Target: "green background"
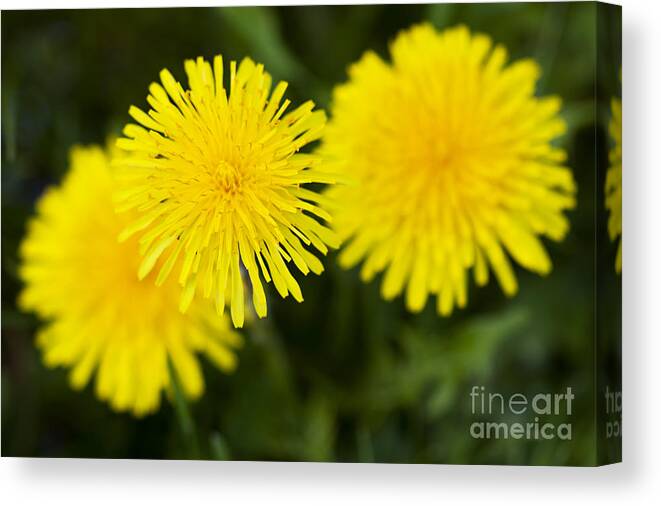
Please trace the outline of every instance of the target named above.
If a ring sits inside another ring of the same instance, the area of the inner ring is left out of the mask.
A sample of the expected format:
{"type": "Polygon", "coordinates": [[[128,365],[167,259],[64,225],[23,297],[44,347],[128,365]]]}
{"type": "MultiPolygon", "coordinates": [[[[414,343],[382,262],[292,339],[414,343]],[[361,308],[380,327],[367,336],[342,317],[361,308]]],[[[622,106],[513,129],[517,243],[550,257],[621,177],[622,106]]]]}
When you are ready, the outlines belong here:
{"type": "Polygon", "coordinates": [[[614,289],[601,301],[614,309],[600,312],[600,322],[611,343],[605,352],[615,368],[619,361],[619,279],[613,272],[615,247],[607,240],[600,242],[604,259],[595,273],[595,218],[603,235],[606,216],[597,195],[603,188],[603,165],[595,176],[595,158],[606,159],[609,98],[620,93],[619,10],[601,11],[592,3],[506,4],[115,10],[2,12],[2,455],[135,458],[198,458],[440,463],[589,464],[595,463],[594,360],[595,277],[614,289]],[[506,45],[513,58],[534,57],[543,67],[538,93],[561,95],[569,131],[559,142],[566,148],[579,188],[577,208],[569,213],[572,231],[562,244],[546,243],[555,266],[548,279],[517,269],[521,289],[516,297],[508,300],[492,280],[486,288],[470,290],[468,308],[441,319],[430,302],[420,315],[407,314],[401,298],[389,304],[379,297],[379,279],[364,286],[355,271],[339,270],[334,253],[325,259],[326,273],[301,279],[305,303],[281,300],[269,285],[269,317],[245,328],[246,346],[240,351],[238,372],[228,377],[205,363],[206,394],[190,407],[196,433],[184,434],[172,405],[166,401],[158,413],[139,420],[114,412],[95,399],[91,385],[80,394],[68,388],[66,371],[43,368],[33,342],[38,320],[17,310],[15,300],[19,289],[17,248],[36,200],[47,186],[60,181],[67,168],[68,149],[75,143],[102,143],[128,120],[128,105],[146,106],[147,87],[165,66],[184,82],[183,59],[222,53],[227,61],[248,55],[264,64],[275,78],[290,81],[288,95],[296,104],[309,97],[327,109],[333,84],[346,80],[346,67],[369,48],[387,57],[387,46],[399,30],[426,19],[440,29],[461,23],[506,45]],[[473,384],[501,393],[563,392],[570,385],[576,395],[572,441],[474,440],[467,434],[471,422],[469,390],[473,384]],[[597,47],[597,19],[614,37],[597,47]],[[595,89],[603,99],[595,104],[595,89]]]}

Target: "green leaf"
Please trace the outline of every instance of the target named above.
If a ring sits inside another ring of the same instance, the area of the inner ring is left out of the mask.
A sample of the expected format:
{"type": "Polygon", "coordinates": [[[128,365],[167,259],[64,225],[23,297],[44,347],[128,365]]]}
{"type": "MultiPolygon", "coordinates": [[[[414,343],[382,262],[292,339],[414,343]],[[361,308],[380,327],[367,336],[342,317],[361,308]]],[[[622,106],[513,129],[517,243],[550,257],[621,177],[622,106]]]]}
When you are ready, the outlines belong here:
{"type": "Polygon", "coordinates": [[[227,7],[217,9],[219,16],[230,25],[250,48],[254,58],[268,65],[269,71],[279,78],[288,80],[297,81],[307,76],[308,72],[286,45],[281,35],[279,23],[274,9],[266,7],[227,7]]]}

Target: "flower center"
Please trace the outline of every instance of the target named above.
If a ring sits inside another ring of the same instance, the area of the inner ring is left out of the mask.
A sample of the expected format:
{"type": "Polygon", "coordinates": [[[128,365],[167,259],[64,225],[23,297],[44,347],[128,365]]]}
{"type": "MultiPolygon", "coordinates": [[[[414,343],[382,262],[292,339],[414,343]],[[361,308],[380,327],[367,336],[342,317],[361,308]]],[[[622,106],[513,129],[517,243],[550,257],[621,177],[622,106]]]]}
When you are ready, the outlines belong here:
{"type": "Polygon", "coordinates": [[[459,144],[451,139],[440,140],[438,139],[425,139],[420,147],[419,152],[419,159],[415,165],[420,168],[423,190],[425,193],[436,192],[444,192],[453,190],[452,186],[456,184],[457,179],[465,168],[467,157],[459,144]]]}
{"type": "Polygon", "coordinates": [[[245,178],[241,170],[234,165],[223,160],[218,163],[215,174],[215,180],[216,188],[223,193],[230,196],[233,196],[241,193],[243,183],[245,178]]]}

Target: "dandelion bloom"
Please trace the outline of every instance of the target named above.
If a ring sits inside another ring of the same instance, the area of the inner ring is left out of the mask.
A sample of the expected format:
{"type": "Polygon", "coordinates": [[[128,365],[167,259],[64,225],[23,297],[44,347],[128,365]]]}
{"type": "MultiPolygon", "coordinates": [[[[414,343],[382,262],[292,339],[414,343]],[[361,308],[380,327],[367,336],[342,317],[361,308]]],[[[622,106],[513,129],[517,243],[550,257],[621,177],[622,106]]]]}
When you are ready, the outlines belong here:
{"type": "Polygon", "coordinates": [[[563,211],[575,206],[575,184],[570,169],[563,165],[567,154],[550,143],[566,129],[558,114],[561,104],[557,97],[536,98],[535,85],[541,70],[533,60],[523,60],[507,65],[506,50],[483,35],[473,35],[463,26],[439,33],[425,23],[398,34],[390,48],[392,64],[369,51],[349,69],[349,81],[334,90],[332,114],[320,151],[329,160],[327,166],[350,182],[329,188],[327,195],[338,203],[333,223],[345,244],[339,258],[341,265],[348,268],[362,262],[361,277],[366,282],[383,270],[382,296],[389,300],[405,291],[406,305],[411,312],[423,309],[430,294],[437,295],[437,312],[446,315],[467,303],[467,276],[472,267],[477,285],[487,284],[490,269],[507,295],[517,292],[517,281],[509,257],[526,269],[544,275],[553,267],[539,236],[561,241],[570,227],[563,211]]]}
{"type": "Polygon", "coordinates": [[[609,126],[609,132],[613,140],[614,144],[609,153],[609,161],[610,165],[607,172],[605,186],[606,199],[605,204],[609,212],[608,225],[608,232],[612,242],[619,238],[618,248],[615,265],[616,270],[619,274],[622,269],[622,245],[621,241],[622,231],[622,106],[621,101],[617,99],[613,99],[611,104],[612,114],[609,126]]]}
{"type": "Polygon", "coordinates": [[[130,411],[139,416],[155,410],[159,407],[162,390],[169,388],[168,359],[172,362],[185,394],[192,399],[203,392],[203,379],[196,352],[204,353],[221,369],[229,371],[235,367],[235,356],[231,349],[240,344],[240,337],[232,328],[227,318],[219,318],[211,302],[195,301],[186,316],[178,311],[179,286],[173,281],[156,288],[152,279],[138,280],[136,272],[140,261],[138,240],[130,240],[120,244],[117,239],[131,217],[116,215],[112,198],[113,182],[108,155],[100,147],[74,147],[70,153],[71,167],[61,186],[48,189],[37,205],[37,215],[31,221],[20,251],[22,259],[20,274],[26,286],[18,299],[22,309],[35,312],[48,323],[38,332],[37,341],[46,365],[71,367],[70,380],[74,389],[82,389],[96,370],[96,395],[118,411],[130,411]]]}
{"type": "Polygon", "coordinates": [[[271,76],[249,59],[230,64],[229,91],[224,88],[222,57],[216,56],[212,65],[201,58],[185,61],[185,67],[190,89],[184,90],[167,69],[160,73],[161,84],[152,83],[149,89],[149,113],[132,106],[129,112],[138,124],[128,124],[124,130],[125,138],[118,140],[118,146],[129,153],[122,161],[122,188],[117,195],[120,209],[134,209],[140,217],[124,230],[123,238],[139,232],[143,255],[138,274],[142,279],[154,269],[158,258],[167,258],[158,269],[156,283],[160,284],[169,278],[177,260],[183,258],[176,276],[182,287],[180,310],[185,311],[196,292],[214,300],[218,313],[223,314],[227,294],[234,326],[241,327],[244,320],[244,290],[242,266],[249,277],[254,308],[260,318],[267,314],[267,302],[261,278],[273,283],[282,298],[290,294],[299,302],[303,299],[300,287],[290,271],[290,261],[304,274],[323,272],[323,265],[310,249],[326,254],[329,247],[340,245],[334,233],[322,223],[331,218],[320,206],[324,198],[304,185],[310,183],[332,183],[332,178],[318,170],[319,156],[298,152],[307,144],[320,138],[326,121],[325,114],[309,100],[285,115],[290,102],[282,99],[288,84],[280,81],[271,92],[271,76]]]}

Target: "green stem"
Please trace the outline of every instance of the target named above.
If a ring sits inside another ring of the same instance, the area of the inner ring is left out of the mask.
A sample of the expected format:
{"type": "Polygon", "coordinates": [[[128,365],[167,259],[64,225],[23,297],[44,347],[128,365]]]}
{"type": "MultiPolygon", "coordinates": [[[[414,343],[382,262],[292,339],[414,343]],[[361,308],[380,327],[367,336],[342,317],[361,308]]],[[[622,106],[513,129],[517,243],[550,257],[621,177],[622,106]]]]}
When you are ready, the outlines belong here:
{"type": "Polygon", "coordinates": [[[177,415],[178,422],[183,436],[184,441],[187,447],[189,457],[192,459],[200,459],[200,451],[197,436],[195,423],[191,413],[180,383],[177,373],[170,359],[168,359],[168,369],[174,396],[174,404],[177,415]]]}
{"type": "Polygon", "coordinates": [[[213,432],[210,437],[209,440],[211,457],[216,460],[230,460],[229,450],[224,440],[221,435],[217,432],[213,432]]]}
{"type": "Polygon", "coordinates": [[[371,435],[369,429],[361,425],[357,430],[356,436],[357,440],[359,462],[363,463],[370,463],[374,462],[374,453],[371,435]]]}

